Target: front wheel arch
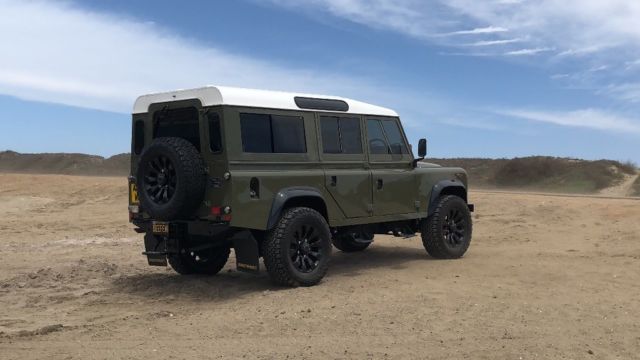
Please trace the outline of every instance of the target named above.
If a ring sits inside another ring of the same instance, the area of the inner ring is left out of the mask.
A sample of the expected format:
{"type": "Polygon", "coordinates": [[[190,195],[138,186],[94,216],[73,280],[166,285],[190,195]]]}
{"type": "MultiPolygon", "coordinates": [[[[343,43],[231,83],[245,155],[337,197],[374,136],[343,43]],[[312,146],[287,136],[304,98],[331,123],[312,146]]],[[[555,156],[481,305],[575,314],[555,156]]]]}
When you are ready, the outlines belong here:
{"type": "Polygon", "coordinates": [[[428,207],[428,216],[432,215],[436,209],[438,202],[443,196],[451,195],[461,198],[466,204],[468,201],[467,189],[463,183],[457,180],[443,180],[434,185],[432,189],[428,207]]]}

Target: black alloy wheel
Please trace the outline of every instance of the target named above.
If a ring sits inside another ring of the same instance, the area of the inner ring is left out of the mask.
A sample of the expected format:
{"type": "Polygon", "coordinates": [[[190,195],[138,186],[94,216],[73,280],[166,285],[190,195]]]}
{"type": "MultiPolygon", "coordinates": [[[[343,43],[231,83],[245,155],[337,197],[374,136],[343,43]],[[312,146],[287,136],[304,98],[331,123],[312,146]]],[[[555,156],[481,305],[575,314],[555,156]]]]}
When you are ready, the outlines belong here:
{"type": "Polygon", "coordinates": [[[175,167],[169,158],[163,155],[159,155],[149,161],[149,171],[144,177],[144,190],[149,199],[155,203],[161,205],[168,203],[175,193],[178,179],[176,175],[175,167]]]}
{"type": "Polygon", "coordinates": [[[313,225],[305,224],[300,224],[294,231],[289,250],[290,258],[294,267],[299,271],[303,273],[309,273],[316,269],[319,263],[323,258],[320,236],[319,232],[315,229],[313,225]]]}
{"type": "Polygon", "coordinates": [[[465,231],[467,223],[463,214],[458,208],[451,208],[445,216],[443,223],[442,235],[445,242],[450,248],[454,249],[463,246],[465,242],[465,231]]]}

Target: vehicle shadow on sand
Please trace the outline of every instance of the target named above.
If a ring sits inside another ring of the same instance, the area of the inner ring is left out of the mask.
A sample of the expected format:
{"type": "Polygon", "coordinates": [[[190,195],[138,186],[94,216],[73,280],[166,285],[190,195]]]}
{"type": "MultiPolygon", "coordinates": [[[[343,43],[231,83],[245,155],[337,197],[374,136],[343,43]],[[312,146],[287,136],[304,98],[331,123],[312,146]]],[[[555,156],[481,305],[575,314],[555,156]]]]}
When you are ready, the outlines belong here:
{"type": "MultiPolygon", "coordinates": [[[[153,299],[188,299],[196,301],[224,301],[238,298],[246,294],[262,292],[292,290],[291,288],[274,285],[270,281],[262,262],[260,273],[256,275],[239,272],[235,270],[235,259],[231,257],[227,266],[222,272],[215,276],[207,276],[195,275],[183,276],[168,272],[147,272],[120,276],[112,281],[112,291],[153,299]]],[[[423,249],[399,245],[373,245],[364,251],[355,253],[344,253],[338,250],[334,249],[332,260],[326,279],[333,277],[358,276],[364,272],[372,270],[383,271],[390,269],[404,269],[416,261],[428,261],[432,260],[423,249]]]]}

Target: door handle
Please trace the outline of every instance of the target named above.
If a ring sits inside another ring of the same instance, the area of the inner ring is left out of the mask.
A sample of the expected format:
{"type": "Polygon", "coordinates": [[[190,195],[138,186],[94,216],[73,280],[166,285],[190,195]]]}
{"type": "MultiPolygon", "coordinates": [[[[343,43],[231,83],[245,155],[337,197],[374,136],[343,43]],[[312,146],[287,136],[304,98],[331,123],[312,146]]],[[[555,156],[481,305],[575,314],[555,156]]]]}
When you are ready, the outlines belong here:
{"type": "Polygon", "coordinates": [[[382,189],[384,184],[382,179],[377,179],[377,189],[380,190],[382,189]]]}
{"type": "Polygon", "coordinates": [[[337,176],[331,176],[330,185],[335,187],[337,184],[337,176]]]}

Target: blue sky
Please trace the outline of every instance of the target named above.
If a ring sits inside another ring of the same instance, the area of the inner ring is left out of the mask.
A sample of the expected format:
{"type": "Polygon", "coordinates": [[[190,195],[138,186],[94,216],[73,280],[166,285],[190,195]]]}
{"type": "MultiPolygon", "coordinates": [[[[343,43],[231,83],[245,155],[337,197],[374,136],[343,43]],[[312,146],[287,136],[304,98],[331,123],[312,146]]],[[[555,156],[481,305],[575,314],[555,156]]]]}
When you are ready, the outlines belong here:
{"type": "Polygon", "coordinates": [[[508,157],[534,155],[570,156],[591,159],[605,158],[640,161],[640,2],[616,0],[549,1],[505,0],[482,1],[464,0],[348,0],[132,1],[24,1],[0,0],[0,45],[0,148],[26,152],[82,152],[108,156],[129,151],[131,108],[137,94],[212,84],[307,92],[345,96],[392,108],[399,112],[413,144],[421,137],[428,138],[430,157],[508,157]]]}

